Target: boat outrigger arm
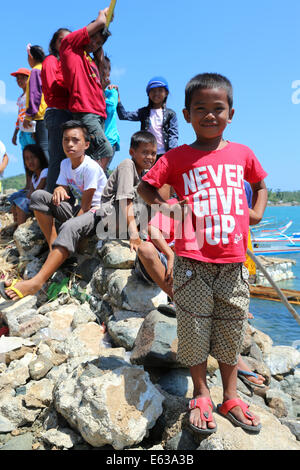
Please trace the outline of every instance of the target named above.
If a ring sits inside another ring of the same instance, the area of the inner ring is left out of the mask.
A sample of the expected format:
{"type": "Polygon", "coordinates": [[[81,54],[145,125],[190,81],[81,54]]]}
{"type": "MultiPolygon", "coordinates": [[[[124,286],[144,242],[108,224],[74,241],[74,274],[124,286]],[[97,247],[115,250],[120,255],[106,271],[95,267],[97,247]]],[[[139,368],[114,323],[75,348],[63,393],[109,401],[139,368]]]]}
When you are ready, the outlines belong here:
{"type": "Polygon", "coordinates": [[[262,272],[272,286],[276,291],[279,297],[282,302],[287,308],[294,318],[298,323],[300,326],[300,317],[299,315],[288,301],[287,299],[281,290],[277,285],[268,272],[260,262],[258,259],[251,250],[247,249],[247,253],[250,258],[254,261],[256,265],[262,272]]]}

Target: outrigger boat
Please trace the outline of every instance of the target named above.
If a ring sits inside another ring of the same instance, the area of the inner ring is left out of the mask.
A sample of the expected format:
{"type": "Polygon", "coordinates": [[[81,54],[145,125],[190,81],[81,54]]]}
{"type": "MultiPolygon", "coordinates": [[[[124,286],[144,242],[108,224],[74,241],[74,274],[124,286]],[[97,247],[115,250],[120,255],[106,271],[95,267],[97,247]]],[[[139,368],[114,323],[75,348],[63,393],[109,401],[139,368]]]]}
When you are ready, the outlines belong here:
{"type": "Polygon", "coordinates": [[[253,251],[256,255],[260,255],[283,254],[300,252],[300,233],[292,233],[290,236],[285,233],[290,227],[293,221],[289,221],[287,224],[281,227],[266,228],[265,224],[251,228],[250,230],[251,234],[251,239],[253,251]]]}
{"type": "MultiPolygon", "coordinates": [[[[265,286],[255,285],[250,284],[250,293],[251,297],[254,297],[267,300],[276,301],[281,301],[280,297],[274,288],[265,286]]],[[[300,291],[288,289],[281,289],[282,293],[284,294],[287,299],[289,303],[300,305],[300,291]]]]}

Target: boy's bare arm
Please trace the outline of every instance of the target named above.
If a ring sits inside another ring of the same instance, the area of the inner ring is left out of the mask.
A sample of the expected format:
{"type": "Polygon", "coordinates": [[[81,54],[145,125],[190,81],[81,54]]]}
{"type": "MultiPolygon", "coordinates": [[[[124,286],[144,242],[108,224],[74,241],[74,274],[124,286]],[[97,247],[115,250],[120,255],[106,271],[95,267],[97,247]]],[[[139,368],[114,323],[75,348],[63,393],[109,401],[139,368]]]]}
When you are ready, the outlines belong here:
{"type": "Polygon", "coordinates": [[[130,199],[124,199],[119,202],[120,209],[123,213],[126,219],[130,241],[130,247],[131,251],[137,251],[137,250],[141,243],[141,239],[140,238],[139,233],[135,219],[133,207],[133,201],[130,199]]]}
{"type": "Polygon", "coordinates": [[[105,27],[107,18],[107,14],[109,9],[108,7],[100,11],[96,20],[88,25],[87,24],[87,29],[89,36],[92,36],[105,27]]]}
{"type": "Polygon", "coordinates": [[[148,205],[153,206],[159,206],[159,211],[164,214],[171,218],[179,220],[183,220],[187,212],[187,206],[189,202],[188,198],[185,199],[175,204],[170,205],[166,200],[162,198],[157,188],[142,180],[137,189],[139,194],[145,201],[148,205]]]}
{"type": "Polygon", "coordinates": [[[8,164],[9,160],[7,154],[5,154],[3,158],[3,160],[0,166],[0,173],[2,173],[4,171],[8,164]]]}
{"type": "Polygon", "coordinates": [[[91,208],[93,197],[96,190],[95,188],[91,188],[91,189],[86,190],[82,193],[81,206],[80,210],[77,215],[78,216],[79,216],[89,211],[91,208]]]}
{"type": "Polygon", "coordinates": [[[267,206],[268,194],[267,188],[264,180],[259,182],[251,185],[253,192],[252,205],[253,205],[252,209],[249,209],[249,216],[250,222],[249,220],[250,225],[256,225],[262,220],[266,206],[267,206]]]}

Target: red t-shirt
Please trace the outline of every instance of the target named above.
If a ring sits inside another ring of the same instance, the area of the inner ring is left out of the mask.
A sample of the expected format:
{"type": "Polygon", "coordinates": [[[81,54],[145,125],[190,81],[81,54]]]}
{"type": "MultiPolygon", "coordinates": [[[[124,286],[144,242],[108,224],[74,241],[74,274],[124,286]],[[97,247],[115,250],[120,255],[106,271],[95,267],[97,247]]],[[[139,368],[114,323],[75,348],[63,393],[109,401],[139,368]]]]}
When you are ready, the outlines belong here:
{"type": "Polygon", "coordinates": [[[69,93],[67,89],[64,84],[60,61],[53,55],[49,55],[43,62],[41,74],[42,84],[42,88],[47,106],[51,108],[55,108],[67,110],[69,105],[69,93]]]}
{"type": "Polygon", "coordinates": [[[70,94],[68,109],[72,112],[91,113],[99,115],[106,119],[106,107],[105,100],[101,84],[99,71],[95,63],[85,51],[85,47],[89,44],[90,40],[86,26],[84,28],[69,34],[62,40],[60,48],[60,55],[61,67],[65,84],[70,94]]]}
{"type": "Polygon", "coordinates": [[[243,145],[229,142],[223,149],[210,152],[197,150],[187,145],[181,146],[166,153],[142,179],[160,189],[165,183],[174,187],[179,200],[189,198],[188,212],[183,221],[178,225],[175,235],[175,250],[177,255],[211,263],[225,263],[244,262],[247,248],[249,225],[249,211],[244,188],[244,179],[250,183],[256,183],[264,179],[267,175],[251,150],[243,145]]]}

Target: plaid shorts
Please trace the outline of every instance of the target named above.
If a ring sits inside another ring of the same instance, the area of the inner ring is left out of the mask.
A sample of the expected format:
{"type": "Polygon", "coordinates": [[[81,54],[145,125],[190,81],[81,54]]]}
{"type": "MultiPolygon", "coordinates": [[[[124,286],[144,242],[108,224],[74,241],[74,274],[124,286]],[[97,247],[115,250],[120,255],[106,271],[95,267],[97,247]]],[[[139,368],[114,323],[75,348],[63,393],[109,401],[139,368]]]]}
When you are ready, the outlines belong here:
{"type": "Polygon", "coordinates": [[[248,271],[242,263],[217,264],[200,262],[190,258],[176,257],[174,268],[174,299],[176,306],[178,345],[177,359],[180,363],[189,367],[203,363],[210,354],[219,361],[229,365],[236,365],[243,341],[247,323],[250,298],[248,280],[248,271]]]}

